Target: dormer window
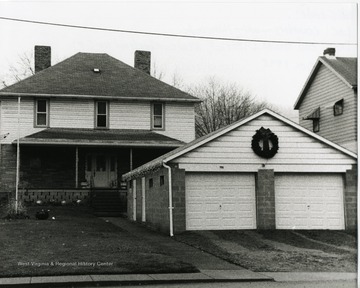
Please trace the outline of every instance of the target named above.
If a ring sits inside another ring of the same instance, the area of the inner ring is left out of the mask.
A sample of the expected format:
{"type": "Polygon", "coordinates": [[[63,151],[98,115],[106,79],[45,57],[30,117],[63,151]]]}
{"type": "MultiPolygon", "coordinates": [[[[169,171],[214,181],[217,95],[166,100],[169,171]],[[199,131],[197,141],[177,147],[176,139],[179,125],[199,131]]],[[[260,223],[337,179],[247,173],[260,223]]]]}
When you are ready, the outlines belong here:
{"type": "Polygon", "coordinates": [[[108,128],[109,118],[109,106],[107,101],[96,101],[95,104],[95,127],[98,128],[108,128]]]}
{"type": "Polygon", "coordinates": [[[336,102],[335,103],[333,107],[334,115],[335,116],[342,115],[343,113],[344,104],[344,100],[342,99],[336,102]]]}
{"type": "Polygon", "coordinates": [[[164,104],[162,103],[153,103],[152,106],[152,111],[151,115],[152,119],[152,129],[156,129],[163,130],[165,125],[164,124],[164,104]]]}
{"type": "Polygon", "coordinates": [[[35,103],[35,127],[48,127],[49,125],[49,100],[43,99],[37,99],[35,103]]]}

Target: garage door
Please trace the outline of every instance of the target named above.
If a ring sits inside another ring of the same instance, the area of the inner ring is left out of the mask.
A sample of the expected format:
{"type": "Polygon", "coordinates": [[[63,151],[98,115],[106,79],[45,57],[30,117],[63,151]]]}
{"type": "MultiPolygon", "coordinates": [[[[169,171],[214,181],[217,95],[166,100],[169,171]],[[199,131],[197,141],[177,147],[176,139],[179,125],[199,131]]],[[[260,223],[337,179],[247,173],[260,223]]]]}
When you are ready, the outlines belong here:
{"type": "Polygon", "coordinates": [[[340,230],[345,228],[344,226],[343,179],[341,174],[326,174],[304,175],[284,175],[275,175],[275,195],[276,225],[277,229],[331,229],[340,230]]]}
{"type": "Polygon", "coordinates": [[[255,187],[255,178],[253,174],[219,173],[186,173],[186,230],[216,230],[239,229],[256,229],[255,187]]]}

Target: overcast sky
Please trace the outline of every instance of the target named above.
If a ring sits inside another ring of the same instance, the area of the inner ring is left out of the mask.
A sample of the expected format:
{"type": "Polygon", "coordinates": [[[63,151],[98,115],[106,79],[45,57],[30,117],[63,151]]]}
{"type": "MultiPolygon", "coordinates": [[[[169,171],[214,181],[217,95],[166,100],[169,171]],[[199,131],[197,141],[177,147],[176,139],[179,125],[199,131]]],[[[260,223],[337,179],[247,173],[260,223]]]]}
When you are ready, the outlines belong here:
{"type": "MultiPolygon", "coordinates": [[[[152,52],[152,63],[166,76],[163,80],[170,83],[174,74],[181,77],[186,85],[199,83],[213,76],[224,82],[236,83],[260,99],[292,109],[295,102],[317,58],[328,47],[336,47],[336,56],[357,57],[357,45],[333,45],[321,44],[311,45],[224,41],[176,38],[99,31],[60,27],[0,20],[0,77],[6,75],[9,68],[24,53],[32,52],[35,45],[48,45],[52,47],[52,58],[54,64],[78,52],[95,52],[106,53],[132,66],[134,50],[148,50],[152,52]]],[[[129,30],[220,37],[272,40],[347,43],[357,43],[357,3],[330,2],[305,3],[269,2],[262,3],[191,1],[110,1],[0,1],[0,17],[9,17],[67,24],[129,30]]]]}

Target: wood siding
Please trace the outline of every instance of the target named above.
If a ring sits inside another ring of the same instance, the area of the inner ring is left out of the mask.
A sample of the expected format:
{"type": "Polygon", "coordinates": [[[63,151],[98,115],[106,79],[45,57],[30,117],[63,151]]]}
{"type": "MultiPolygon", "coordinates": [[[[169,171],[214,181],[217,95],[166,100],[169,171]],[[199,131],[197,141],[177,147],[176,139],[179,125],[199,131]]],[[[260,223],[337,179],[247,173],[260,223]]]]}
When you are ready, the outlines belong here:
{"type": "Polygon", "coordinates": [[[345,172],[346,169],[351,169],[351,164],[355,164],[356,160],[304,133],[269,115],[263,115],[255,119],[178,158],[171,162],[179,163],[179,167],[188,171],[240,171],[255,172],[261,168],[272,169],[276,172],[345,172]],[[273,158],[269,159],[261,158],[254,153],[251,147],[251,141],[253,136],[260,127],[268,128],[279,137],[279,151],[273,158]]]}
{"type": "Polygon", "coordinates": [[[78,99],[65,99],[58,98],[54,99],[50,99],[50,121],[49,123],[51,128],[94,128],[95,118],[95,111],[94,113],[95,106],[94,101],[90,99],[86,99],[82,100],[78,99]]]}
{"type": "MultiPolygon", "coordinates": [[[[9,144],[13,142],[17,138],[18,132],[18,98],[13,98],[11,99],[2,99],[1,112],[1,129],[3,134],[10,133],[5,139],[0,139],[0,143],[5,144],[9,144]]],[[[20,130],[20,137],[22,137],[44,130],[44,128],[34,128],[34,99],[25,99],[21,98],[21,107],[20,130]]]]}
{"type": "Polygon", "coordinates": [[[320,131],[316,133],[338,144],[345,146],[350,149],[353,148],[356,141],[357,119],[357,96],[352,88],[350,88],[332,72],[328,68],[323,65],[321,65],[310,87],[299,108],[299,121],[300,125],[312,131],[313,120],[303,120],[315,108],[320,107],[320,131]],[[336,100],[344,99],[344,107],[343,114],[338,116],[334,116],[332,104],[333,105],[336,100]]]}
{"type": "Polygon", "coordinates": [[[156,131],[157,133],[165,135],[169,137],[177,139],[187,143],[195,139],[195,123],[194,104],[169,103],[166,103],[165,108],[165,131],[156,131]]]}
{"type": "MultiPolygon", "coordinates": [[[[50,101],[49,118],[50,128],[94,128],[95,122],[95,107],[94,100],[88,99],[72,99],[52,98],[50,101]]],[[[151,107],[150,102],[133,102],[111,101],[109,112],[109,129],[138,129],[151,130],[150,111],[151,107]]],[[[165,130],[156,132],[185,142],[189,142],[195,138],[194,108],[194,104],[170,103],[165,103],[165,130]]],[[[17,98],[4,98],[0,107],[1,123],[1,133],[11,133],[8,137],[0,142],[9,144],[17,138],[17,98]]],[[[34,99],[21,98],[21,119],[20,124],[21,128],[20,138],[43,130],[45,128],[34,128],[34,99]]]]}

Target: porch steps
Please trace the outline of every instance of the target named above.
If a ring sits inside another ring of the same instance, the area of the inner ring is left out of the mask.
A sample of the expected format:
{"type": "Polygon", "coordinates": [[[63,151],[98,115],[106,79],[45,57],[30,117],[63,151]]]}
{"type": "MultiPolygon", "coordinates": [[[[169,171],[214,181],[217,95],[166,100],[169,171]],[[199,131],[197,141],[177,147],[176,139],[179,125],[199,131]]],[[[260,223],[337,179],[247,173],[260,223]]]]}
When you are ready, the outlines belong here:
{"type": "Polygon", "coordinates": [[[126,192],[120,192],[119,190],[107,189],[93,189],[91,192],[91,204],[94,210],[94,214],[97,216],[110,216],[114,217],[126,215],[127,205],[126,200],[126,192]]]}

